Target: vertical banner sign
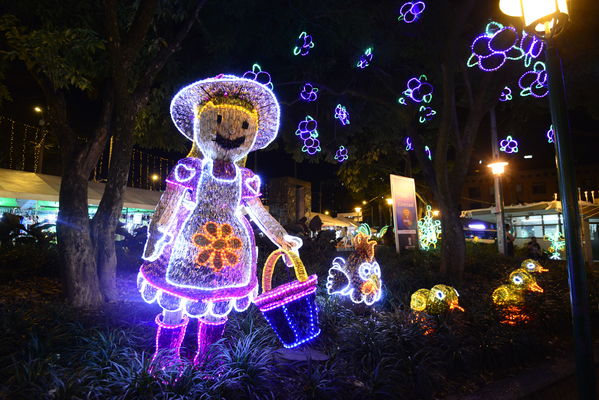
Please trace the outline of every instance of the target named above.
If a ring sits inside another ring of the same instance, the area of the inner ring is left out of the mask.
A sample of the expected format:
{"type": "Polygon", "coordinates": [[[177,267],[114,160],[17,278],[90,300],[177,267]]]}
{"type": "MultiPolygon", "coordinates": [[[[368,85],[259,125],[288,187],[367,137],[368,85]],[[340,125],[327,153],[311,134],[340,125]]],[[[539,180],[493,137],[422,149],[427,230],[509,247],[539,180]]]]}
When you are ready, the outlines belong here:
{"type": "Polygon", "coordinates": [[[398,253],[403,249],[413,249],[418,246],[417,219],[415,184],[414,179],[406,177],[390,174],[391,192],[393,202],[393,215],[396,249],[398,253]]]}

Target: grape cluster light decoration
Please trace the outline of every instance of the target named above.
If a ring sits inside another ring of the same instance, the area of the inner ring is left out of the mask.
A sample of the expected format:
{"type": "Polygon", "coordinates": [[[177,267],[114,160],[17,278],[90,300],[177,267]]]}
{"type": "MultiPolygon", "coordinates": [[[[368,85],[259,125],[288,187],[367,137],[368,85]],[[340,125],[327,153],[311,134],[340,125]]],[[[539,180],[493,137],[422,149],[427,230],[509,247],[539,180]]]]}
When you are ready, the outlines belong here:
{"type": "Polygon", "coordinates": [[[429,147],[430,146],[425,146],[424,150],[426,154],[428,159],[431,160],[432,160],[432,153],[429,147]]]}
{"type": "Polygon", "coordinates": [[[310,155],[315,155],[316,153],[321,151],[320,142],[318,138],[319,134],[317,129],[318,125],[317,121],[313,119],[310,115],[307,115],[304,120],[301,120],[295,133],[303,142],[302,151],[310,155]]]}
{"type": "Polygon", "coordinates": [[[339,146],[334,157],[334,159],[340,163],[341,163],[347,160],[348,158],[348,150],[343,146],[339,146]]]}
{"type": "Polygon", "coordinates": [[[160,200],[149,227],[137,281],[138,288],[144,301],[150,303],[157,302],[163,311],[157,315],[156,350],[152,358],[150,372],[170,370],[173,366],[181,372],[180,347],[186,332],[189,319],[198,319],[198,346],[193,362],[197,365],[205,363],[211,344],[222,337],[228,314],[233,310],[240,312],[248,308],[257,295],[258,285],[256,274],[257,254],[253,230],[243,213],[248,214],[264,234],[279,247],[298,249],[302,240],[288,235],[284,229],[267,211],[260,200],[260,178],[242,164],[249,152],[267,147],[276,137],[279,128],[280,106],[271,88],[270,76],[257,65],[243,77],[223,74],[193,83],[180,90],[173,98],[170,109],[173,122],[179,131],[195,145],[190,156],[179,161],[166,179],[166,190],[160,200]]]}
{"type": "Polygon", "coordinates": [[[413,150],[413,145],[412,145],[410,137],[406,137],[405,142],[406,144],[405,149],[406,151],[410,151],[413,150]]]}
{"type": "Polygon", "coordinates": [[[441,221],[433,218],[432,209],[431,205],[427,205],[426,208],[425,216],[418,221],[418,226],[419,238],[420,246],[422,250],[428,250],[432,248],[436,248],[436,245],[441,234],[441,221]]]}
{"type": "Polygon", "coordinates": [[[505,138],[507,139],[502,139],[500,142],[500,148],[499,150],[508,154],[517,153],[518,153],[518,142],[509,135],[505,138]]]}
{"type": "Polygon", "coordinates": [[[398,98],[398,102],[403,105],[407,105],[407,99],[408,99],[415,103],[430,103],[432,99],[434,89],[432,85],[427,82],[427,78],[424,74],[417,77],[410,78],[407,82],[407,88],[402,92],[403,96],[398,98]]]}
{"type": "Polygon", "coordinates": [[[554,143],[555,139],[555,133],[553,127],[553,125],[550,125],[550,127],[546,134],[547,140],[549,144],[550,144],[554,143]]]}
{"type": "Polygon", "coordinates": [[[271,75],[267,72],[262,70],[261,66],[255,62],[252,67],[252,71],[246,71],[242,77],[251,80],[253,80],[267,87],[271,90],[273,90],[274,86],[271,79],[271,75]]]}
{"type": "Polygon", "coordinates": [[[300,98],[305,101],[310,102],[316,101],[318,97],[318,91],[320,90],[311,83],[307,82],[303,85],[301,92],[300,93],[300,98]]]}
{"type": "Polygon", "coordinates": [[[335,109],[334,118],[338,120],[343,126],[351,124],[350,123],[349,117],[349,113],[346,108],[346,107],[340,104],[338,104],[335,109]]]}
{"type": "Polygon", "coordinates": [[[436,111],[434,110],[430,107],[422,105],[421,107],[420,105],[418,116],[419,114],[419,121],[420,123],[424,123],[430,121],[436,115],[436,111]]]}
{"type": "Polygon", "coordinates": [[[491,22],[487,25],[484,33],[475,38],[471,46],[472,53],[467,62],[467,67],[473,67],[477,65],[482,70],[488,72],[496,71],[504,65],[507,60],[518,60],[525,56],[521,48],[517,46],[518,35],[514,27],[508,27],[496,22],[491,22]]]}
{"type": "Polygon", "coordinates": [[[520,95],[524,97],[527,96],[531,96],[539,98],[545,97],[548,93],[547,78],[548,78],[545,64],[540,61],[536,61],[531,71],[526,71],[519,79],[518,84],[521,90],[520,95]]]}
{"type": "Polygon", "coordinates": [[[525,67],[529,67],[531,64],[533,59],[535,59],[539,57],[544,47],[543,41],[538,38],[534,35],[529,34],[525,31],[522,31],[522,35],[520,43],[520,47],[524,53],[524,63],[525,67]]]}
{"type": "Polygon", "coordinates": [[[293,50],[293,54],[297,56],[298,55],[304,56],[308,55],[309,51],[315,46],[311,35],[308,35],[304,30],[299,36],[296,41],[296,45],[293,50]]]}
{"type": "Polygon", "coordinates": [[[414,22],[418,20],[425,9],[425,3],[422,1],[408,1],[401,6],[399,13],[398,21],[403,22],[410,23],[414,22]]]}
{"type": "Polygon", "coordinates": [[[373,57],[372,48],[368,47],[360,57],[359,60],[356,65],[358,68],[363,69],[369,66],[372,61],[373,57]]]}
{"type": "Polygon", "coordinates": [[[502,90],[499,97],[499,101],[503,102],[510,101],[511,101],[513,97],[512,94],[512,90],[507,86],[505,86],[502,90]]]}

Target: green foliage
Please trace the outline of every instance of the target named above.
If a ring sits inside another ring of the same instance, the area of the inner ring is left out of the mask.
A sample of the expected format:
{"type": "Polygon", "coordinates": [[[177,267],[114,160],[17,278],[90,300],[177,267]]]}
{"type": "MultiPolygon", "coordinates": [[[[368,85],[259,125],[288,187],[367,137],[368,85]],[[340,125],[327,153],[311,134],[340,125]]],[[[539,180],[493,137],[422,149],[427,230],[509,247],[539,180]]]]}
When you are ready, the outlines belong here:
{"type": "Polygon", "coordinates": [[[25,63],[27,69],[34,73],[47,78],[56,90],[73,86],[84,91],[92,90],[92,81],[96,78],[99,71],[96,58],[104,49],[104,43],[92,29],[74,28],[57,29],[47,28],[30,30],[23,26],[17,17],[11,14],[0,17],[0,30],[3,34],[9,49],[2,52],[2,56],[9,61],[19,60],[25,63]]]}

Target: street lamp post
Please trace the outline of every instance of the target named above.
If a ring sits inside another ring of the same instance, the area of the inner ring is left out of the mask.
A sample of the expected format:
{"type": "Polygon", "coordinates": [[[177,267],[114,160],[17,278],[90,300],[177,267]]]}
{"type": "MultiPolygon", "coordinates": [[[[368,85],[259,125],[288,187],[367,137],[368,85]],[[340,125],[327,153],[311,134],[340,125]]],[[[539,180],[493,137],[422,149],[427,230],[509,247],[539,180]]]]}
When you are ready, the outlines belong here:
{"type": "Polygon", "coordinates": [[[544,39],[546,43],[546,60],[550,107],[555,137],[556,161],[566,243],[567,262],[573,323],[573,332],[575,347],[578,393],[580,399],[596,399],[595,373],[586,274],[581,241],[581,227],[572,152],[572,142],[567,113],[563,76],[561,62],[556,45],[553,39],[562,32],[568,21],[568,0],[500,0],[500,9],[507,15],[521,17],[524,23],[525,29],[544,39]]]}
{"type": "Polygon", "coordinates": [[[495,213],[496,213],[497,236],[498,248],[499,253],[505,255],[506,253],[506,236],[504,220],[504,205],[501,178],[505,170],[505,166],[509,163],[496,160],[497,161],[487,166],[491,169],[494,176],[495,213]]]}

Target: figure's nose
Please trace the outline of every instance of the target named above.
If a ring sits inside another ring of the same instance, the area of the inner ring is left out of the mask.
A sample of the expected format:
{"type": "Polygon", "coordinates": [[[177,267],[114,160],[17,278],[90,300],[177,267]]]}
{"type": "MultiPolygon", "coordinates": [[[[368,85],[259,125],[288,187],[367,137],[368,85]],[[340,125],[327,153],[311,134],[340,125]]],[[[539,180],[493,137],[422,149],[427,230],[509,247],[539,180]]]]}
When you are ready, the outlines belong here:
{"type": "Polygon", "coordinates": [[[535,282],[533,282],[529,287],[530,290],[534,292],[538,292],[542,293],[545,291],[535,282]]]}

